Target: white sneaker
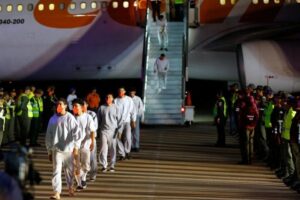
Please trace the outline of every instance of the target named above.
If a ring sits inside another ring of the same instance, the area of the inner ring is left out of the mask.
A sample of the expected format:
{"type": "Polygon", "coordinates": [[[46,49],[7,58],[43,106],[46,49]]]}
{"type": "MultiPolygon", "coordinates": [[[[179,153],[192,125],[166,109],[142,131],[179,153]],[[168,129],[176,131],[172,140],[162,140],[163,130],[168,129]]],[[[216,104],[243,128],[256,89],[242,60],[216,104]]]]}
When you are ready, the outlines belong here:
{"type": "Polygon", "coordinates": [[[104,168],[104,167],[100,170],[104,173],[107,172],[107,168],[104,168]]]}

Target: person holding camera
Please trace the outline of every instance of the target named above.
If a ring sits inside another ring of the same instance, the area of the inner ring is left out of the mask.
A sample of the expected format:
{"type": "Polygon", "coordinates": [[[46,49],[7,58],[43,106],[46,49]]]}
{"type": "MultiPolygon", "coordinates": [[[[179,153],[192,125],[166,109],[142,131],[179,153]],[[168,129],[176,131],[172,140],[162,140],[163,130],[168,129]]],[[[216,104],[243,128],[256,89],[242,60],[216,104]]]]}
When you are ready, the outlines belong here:
{"type": "Polygon", "coordinates": [[[53,166],[53,172],[52,183],[54,194],[50,199],[60,199],[60,195],[62,190],[62,183],[61,176],[62,168],[64,168],[66,179],[67,184],[69,191],[69,195],[72,196],[74,195],[74,191],[72,186],[73,182],[74,174],[73,175],[74,168],[73,161],[78,159],[78,151],[80,147],[82,138],[79,126],[74,116],[66,111],[68,105],[65,99],[62,98],[57,101],[56,108],[56,113],[50,118],[47,129],[45,141],[49,159],[53,166]]]}

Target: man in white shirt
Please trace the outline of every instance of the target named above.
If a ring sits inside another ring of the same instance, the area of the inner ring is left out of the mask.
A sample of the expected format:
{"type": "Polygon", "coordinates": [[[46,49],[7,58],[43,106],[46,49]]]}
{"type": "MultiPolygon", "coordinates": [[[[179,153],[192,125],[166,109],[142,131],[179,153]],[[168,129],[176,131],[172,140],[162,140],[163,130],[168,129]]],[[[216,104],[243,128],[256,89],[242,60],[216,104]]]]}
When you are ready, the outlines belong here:
{"type": "Polygon", "coordinates": [[[116,171],[115,170],[116,156],[116,142],[117,130],[120,125],[119,117],[118,108],[114,103],[113,105],[113,95],[109,93],[106,97],[106,104],[101,106],[98,111],[98,115],[100,130],[100,139],[101,137],[100,150],[99,159],[102,166],[102,172],[106,172],[108,164],[107,160],[108,152],[110,152],[110,165],[109,170],[112,172],[116,171]]]}
{"type": "Polygon", "coordinates": [[[130,91],[130,95],[134,103],[135,109],[137,114],[136,119],[136,124],[135,128],[132,129],[132,151],[137,152],[139,152],[140,144],[140,122],[142,118],[144,111],[144,106],[142,101],[140,97],[136,95],[136,89],[134,88],[130,91]]]}
{"type": "Polygon", "coordinates": [[[131,143],[132,139],[131,132],[131,128],[135,128],[136,114],[133,101],[133,99],[124,94],[126,93],[125,89],[121,87],[118,91],[118,95],[119,95],[114,101],[114,102],[117,106],[119,110],[119,114],[120,126],[118,130],[119,135],[117,140],[118,152],[121,155],[120,160],[124,160],[125,158],[130,159],[131,143]]]}
{"type": "Polygon", "coordinates": [[[46,134],[45,141],[49,159],[53,165],[53,173],[52,184],[54,192],[54,195],[49,198],[54,199],[60,199],[60,195],[62,190],[62,184],[61,175],[62,167],[64,168],[66,179],[67,185],[69,189],[69,195],[73,197],[74,193],[72,186],[73,182],[73,171],[74,169],[73,160],[78,157],[78,149],[80,148],[81,140],[82,136],[77,122],[73,115],[66,111],[67,107],[67,102],[64,98],[57,101],[56,113],[50,118],[47,129],[46,134]]]}
{"type": "Polygon", "coordinates": [[[90,175],[90,181],[92,181],[92,182],[96,180],[98,168],[97,157],[97,139],[98,121],[97,115],[94,111],[90,110],[88,110],[88,105],[87,101],[84,101],[83,112],[89,114],[92,118],[94,122],[95,128],[95,136],[94,147],[90,154],[90,166],[91,168],[89,173],[90,175]]]}
{"type": "Polygon", "coordinates": [[[84,104],[83,100],[79,99],[75,99],[73,102],[73,113],[76,119],[82,134],[82,139],[80,148],[79,153],[79,158],[76,163],[77,163],[76,168],[77,168],[75,172],[77,184],[77,190],[81,190],[87,188],[86,179],[87,174],[90,170],[90,152],[94,149],[95,139],[95,131],[96,131],[95,127],[94,122],[91,116],[86,113],[84,113],[82,108],[84,104]]]}
{"type": "Polygon", "coordinates": [[[164,17],[163,15],[159,15],[157,23],[157,29],[158,39],[160,47],[160,50],[163,50],[168,51],[167,46],[168,48],[168,42],[167,25],[167,21],[164,17]]]}
{"type": "Polygon", "coordinates": [[[70,89],[70,94],[67,96],[68,108],[70,112],[72,111],[73,107],[72,103],[74,99],[78,98],[77,97],[76,92],[77,91],[73,88],[70,89]]]}
{"type": "Polygon", "coordinates": [[[166,89],[167,81],[167,73],[169,69],[169,61],[166,57],[165,54],[161,54],[160,57],[155,60],[154,65],[154,73],[157,77],[158,79],[157,90],[158,88],[158,93],[160,93],[162,89],[166,89]]]}

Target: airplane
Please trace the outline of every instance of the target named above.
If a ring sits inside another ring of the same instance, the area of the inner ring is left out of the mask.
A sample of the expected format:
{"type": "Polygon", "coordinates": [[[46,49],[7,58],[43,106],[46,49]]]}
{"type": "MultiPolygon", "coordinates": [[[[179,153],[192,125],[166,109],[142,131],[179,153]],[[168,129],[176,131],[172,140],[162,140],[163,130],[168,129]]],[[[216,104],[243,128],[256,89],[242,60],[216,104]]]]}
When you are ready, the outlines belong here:
{"type": "MultiPolygon", "coordinates": [[[[21,0],[1,0],[0,5],[0,42],[2,50],[0,57],[0,80],[61,80],[142,78],[142,59],[145,18],[147,10],[147,0],[141,0],[21,0]]],[[[299,41],[300,0],[200,0],[189,2],[189,37],[188,72],[189,79],[219,80],[231,82],[239,81],[244,84],[253,83],[264,85],[268,84],[277,90],[294,91],[299,91],[300,87],[298,62],[299,41]]],[[[162,12],[172,9],[172,0],[163,1],[162,12]]]]}

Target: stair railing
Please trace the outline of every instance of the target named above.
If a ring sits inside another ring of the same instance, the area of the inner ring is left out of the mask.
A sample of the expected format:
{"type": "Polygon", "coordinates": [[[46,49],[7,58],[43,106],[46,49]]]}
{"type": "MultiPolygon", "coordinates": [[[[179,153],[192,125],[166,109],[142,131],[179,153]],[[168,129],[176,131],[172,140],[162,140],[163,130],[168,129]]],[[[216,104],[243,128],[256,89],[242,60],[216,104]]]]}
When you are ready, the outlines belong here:
{"type": "Polygon", "coordinates": [[[149,4],[149,0],[147,0],[147,9],[145,19],[146,17],[145,21],[146,25],[144,33],[143,47],[142,62],[142,66],[141,75],[143,83],[143,86],[142,95],[141,95],[144,100],[144,106],[146,102],[145,96],[145,92],[147,88],[147,75],[148,61],[148,57],[149,39],[150,36],[149,31],[149,24],[148,24],[150,12],[149,4]]]}
{"type": "Polygon", "coordinates": [[[181,94],[183,103],[184,103],[186,86],[187,76],[188,57],[188,25],[189,21],[188,17],[189,5],[189,1],[185,1],[184,8],[184,15],[183,22],[184,26],[182,42],[183,46],[182,44],[182,90],[181,94]]]}

